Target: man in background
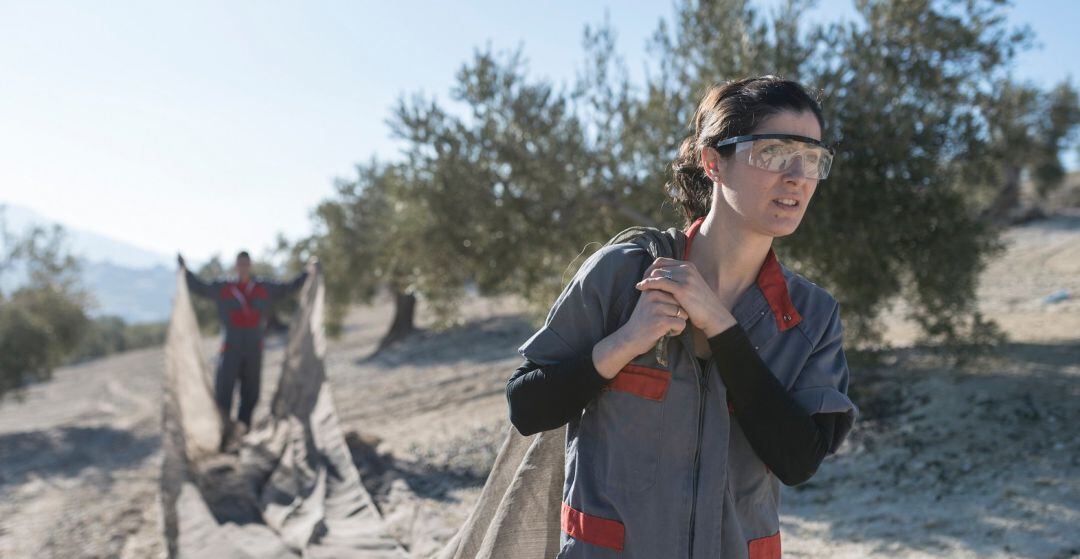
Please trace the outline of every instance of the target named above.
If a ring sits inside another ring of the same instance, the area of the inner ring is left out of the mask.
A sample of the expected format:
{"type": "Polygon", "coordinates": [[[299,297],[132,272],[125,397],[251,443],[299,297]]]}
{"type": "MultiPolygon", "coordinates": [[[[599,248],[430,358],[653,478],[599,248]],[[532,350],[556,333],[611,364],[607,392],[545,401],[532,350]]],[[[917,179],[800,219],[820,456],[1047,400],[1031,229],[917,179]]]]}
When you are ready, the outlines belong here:
{"type": "Polygon", "coordinates": [[[239,381],[240,398],[235,438],[250,430],[252,413],[259,397],[264,334],[271,306],[274,301],[295,292],[302,286],[309,273],[305,271],[286,283],[265,280],[252,276],[252,261],[247,251],[240,251],[235,260],[235,278],[206,282],[186,268],[182,255],[178,254],[178,264],[186,273],[186,282],[191,293],[214,300],[224,329],[224,338],[215,375],[215,398],[225,420],[230,420],[234,389],[239,381]]]}

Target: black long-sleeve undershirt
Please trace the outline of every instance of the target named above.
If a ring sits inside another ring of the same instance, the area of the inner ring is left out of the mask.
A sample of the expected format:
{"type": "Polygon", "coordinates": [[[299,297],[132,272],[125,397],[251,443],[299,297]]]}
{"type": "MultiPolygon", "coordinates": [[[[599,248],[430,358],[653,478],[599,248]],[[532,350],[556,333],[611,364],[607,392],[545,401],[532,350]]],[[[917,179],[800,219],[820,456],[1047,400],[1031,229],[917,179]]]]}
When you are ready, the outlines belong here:
{"type": "Polygon", "coordinates": [[[736,325],[708,339],[709,345],[717,364],[736,418],[748,441],[758,456],[785,485],[795,485],[807,481],[816,471],[832,444],[836,422],[842,413],[810,414],[797,403],[760,357],[742,327],[736,325]]]}
{"type": "Polygon", "coordinates": [[[525,436],[560,427],[581,414],[586,405],[609,383],[596,369],[592,361],[591,349],[584,354],[552,365],[541,366],[527,358],[507,382],[507,396],[509,403],[511,423],[525,436]]]}
{"type": "MultiPolygon", "coordinates": [[[[736,325],[708,339],[712,357],[716,360],[736,419],[757,455],[785,485],[794,485],[806,481],[814,474],[832,444],[836,420],[841,413],[810,414],[800,407],[760,358],[741,326],[736,325]]],[[[511,422],[524,436],[562,426],[581,413],[585,407],[610,381],[600,375],[592,361],[591,348],[585,354],[554,364],[541,366],[527,358],[508,381],[507,390],[511,422]]]]}

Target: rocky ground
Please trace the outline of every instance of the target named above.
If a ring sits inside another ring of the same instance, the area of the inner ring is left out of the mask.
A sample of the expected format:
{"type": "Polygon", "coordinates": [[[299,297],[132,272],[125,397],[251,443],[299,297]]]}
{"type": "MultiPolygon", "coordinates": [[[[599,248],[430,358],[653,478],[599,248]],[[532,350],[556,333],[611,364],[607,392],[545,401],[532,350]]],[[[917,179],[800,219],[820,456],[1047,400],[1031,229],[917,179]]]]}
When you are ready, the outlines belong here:
{"type": "MultiPolygon", "coordinates": [[[[1080,215],[1072,214],[1029,223],[1006,232],[1007,250],[986,271],[980,291],[980,307],[1009,334],[1009,342],[963,363],[914,343],[915,331],[895,314],[890,314],[888,339],[897,346],[878,362],[853,367],[852,392],[864,415],[844,447],[806,485],[786,489],[783,507],[783,546],[787,557],[1023,557],[1060,558],[1080,556],[1080,334],[1080,215]],[[1045,302],[1046,295],[1065,289],[1071,297],[1055,303],[1045,302]]],[[[463,324],[440,333],[422,332],[405,344],[374,358],[367,357],[389,321],[390,307],[384,303],[352,312],[343,337],[330,343],[327,366],[339,413],[364,478],[394,532],[416,557],[427,557],[452,535],[477,496],[506,427],[504,380],[518,363],[515,347],[533,331],[513,301],[476,299],[465,304],[463,324]]],[[[52,381],[28,389],[23,400],[0,403],[0,557],[162,557],[157,497],[162,350],[147,349],[61,369],[52,381]]],[[[269,344],[265,362],[264,405],[273,390],[282,355],[280,341],[269,344]]]]}

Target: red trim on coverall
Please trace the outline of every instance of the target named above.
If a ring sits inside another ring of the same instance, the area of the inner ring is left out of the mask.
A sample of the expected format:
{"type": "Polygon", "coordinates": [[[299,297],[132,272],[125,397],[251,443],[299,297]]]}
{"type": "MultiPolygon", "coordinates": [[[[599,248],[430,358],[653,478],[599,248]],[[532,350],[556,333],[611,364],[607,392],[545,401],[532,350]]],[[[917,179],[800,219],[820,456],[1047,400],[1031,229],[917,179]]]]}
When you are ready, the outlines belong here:
{"type": "Polygon", "coordinates": [[[775,535],[750,540],[748,543],[749,559],[781,559],[781,545],[780,532],[773,534],[775,535]]]}
{"type": "Polygon", "coordinates": [[[632,364],[627,364],[607,387],[610,390],[630,393],[643,398],[655,401],[663,401],[670,382],[672,373],[666,370],[653,368],[632,364]]]}
{"type": "Polygon", "coordinates": [[[562,506],[561,517],[561,524],[562,530],[575,539],[594,545],[619,551],[623,551],[624,537],[624,525],[617,521],[590,515],[574,509],[564,502],[562,506]]]}

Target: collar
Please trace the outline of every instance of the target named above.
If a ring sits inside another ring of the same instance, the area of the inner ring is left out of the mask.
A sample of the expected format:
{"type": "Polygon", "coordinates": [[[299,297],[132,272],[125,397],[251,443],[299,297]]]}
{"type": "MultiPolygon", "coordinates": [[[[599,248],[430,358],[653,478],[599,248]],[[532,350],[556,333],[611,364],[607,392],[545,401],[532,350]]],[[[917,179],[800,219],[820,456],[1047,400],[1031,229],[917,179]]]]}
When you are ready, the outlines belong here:
{"type": "MultiPolygon", "coordinates": [[[[792,303],[782,268],[771,245],[756,279],[756,285],[764,296],[771,310],[779,331],[784,331],[793,327],[802,321],[801,315],[792,303]]],[[[687,237],[684,252],[684,260],[689,258],[692,243],[705,217],[700,217],[692,223],[685,233],[687,237]]]]}

